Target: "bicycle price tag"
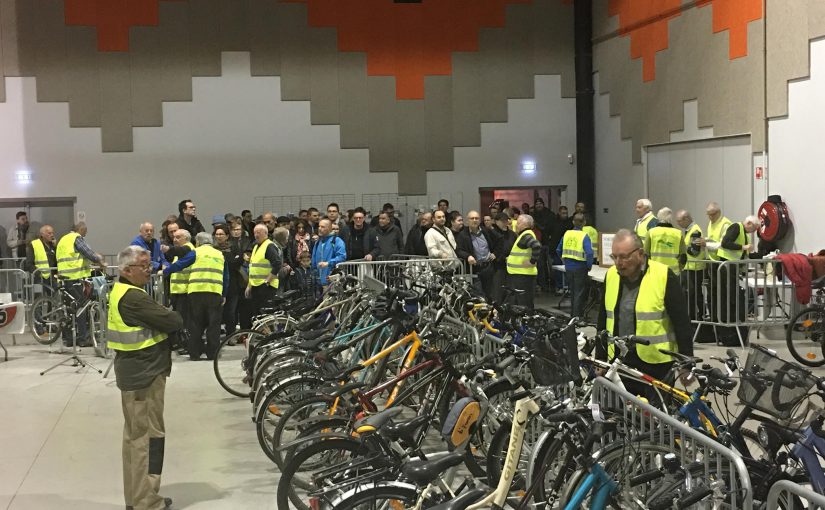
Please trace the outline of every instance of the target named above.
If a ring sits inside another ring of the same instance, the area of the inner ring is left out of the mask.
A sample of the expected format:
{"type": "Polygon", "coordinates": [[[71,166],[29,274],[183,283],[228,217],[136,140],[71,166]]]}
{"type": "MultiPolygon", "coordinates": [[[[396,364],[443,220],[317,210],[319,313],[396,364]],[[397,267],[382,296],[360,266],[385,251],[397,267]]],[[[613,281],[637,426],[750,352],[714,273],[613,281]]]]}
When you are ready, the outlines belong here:
{"type": "Polygon", "coordinates": [[[591,413],[594,420],[595,421],[600,422],[604,421],[604,418],[601,412],[600,413],[600,408],[599,404],[594,402],[595,403],[591,403],[591,413]]]}

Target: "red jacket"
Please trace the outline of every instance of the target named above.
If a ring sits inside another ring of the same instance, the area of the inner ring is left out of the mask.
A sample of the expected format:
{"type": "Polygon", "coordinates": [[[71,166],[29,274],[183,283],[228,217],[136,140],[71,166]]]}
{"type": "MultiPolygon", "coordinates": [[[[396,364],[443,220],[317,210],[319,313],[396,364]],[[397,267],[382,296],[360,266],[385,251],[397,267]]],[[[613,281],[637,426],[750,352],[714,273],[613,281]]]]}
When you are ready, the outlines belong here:
{"type": "Polygon", "coordinates": [[[797,253],[791,254],[781,254],[776,257],[783,265],[784,273],[796,287],[796,298],[798,302],[804,305],[810,302],[812,294],[811,285],[813,270],[807,256],[797,253]]]}

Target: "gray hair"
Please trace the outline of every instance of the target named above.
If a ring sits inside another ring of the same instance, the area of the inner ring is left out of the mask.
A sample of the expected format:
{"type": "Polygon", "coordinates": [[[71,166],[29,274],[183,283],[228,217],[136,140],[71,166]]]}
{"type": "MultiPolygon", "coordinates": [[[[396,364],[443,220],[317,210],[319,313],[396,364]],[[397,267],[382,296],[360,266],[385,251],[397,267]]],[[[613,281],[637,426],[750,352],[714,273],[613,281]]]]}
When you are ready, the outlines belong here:
{"type": "Polygon", "coordinates": [[[139,257],[144,256],[150,256],[150,252],[142,247],[131,245],[119,252],[117,259],[118,264],[118,268],[121,272],[127,267],[136,263],[139,257]]]}
{"type": "Polygon", "coordinates": [[[745,218],[743,223],[746,224],[752,224],[756,226],[757,228],[761,226],[762,224],[761,220],[756,216],[754,215],[750,215],[745,218]]]}
{"type": "Polygon", "coordinates": [[[191,233],[187,230],[181,228],[175,233],[180,232],[181,232],[181,235],[183,235],[187,243],[191,241],[191,233]]]}
{"type": "Polygon", "coordinates": [[[206,232],[201,232],[196,235],[196,246],[200,246],[211,245],[213,241],[212,235],[206,232]]]}
{"type": "Polygon", "coordinates": [[[676,218],[677,222],[681,220],[682,219],[684,219],[690,222],[694,222],[691,214],[686,210],[682,209],[683,210],[679,210],[676,214],[676,218]]]}
{"type": "Polygon", "coordinates": [[[660,223],[673,223],[672,210],[667,207],[663,207],[658,211],[656,215],[660,223]]]}
{"type": "Polygon", "coordinates": [[[637,249],[643,249],[643,242],[641,238],[635,233],[627,229],[619,229],[614,235],[613,239],[613,243],[622,242],[629,238],[633,239],[634,243],[634,247],[637,249]]]}
{"type": "Polygon", "coordinates": [[[642,199],[637,200],[637,203],[641,203],[648,211],[652,210],[652,203],[649,199],[645,198],[640,198],[642,199]]]}
{"type": "Polygon", "coordinates": [[[525,224],[527,228],[532,228],[534,225],[534,220],[532,216],[527,214],[522,214],[517,217],[517,222],[525,224]]]}
{"type": "Polygon", "coordinates": [[[713,202],[709,202],[706,208],[706,210],[708,213],[721,211],[720,205],[716,202],[712,201],[713,202]]]}

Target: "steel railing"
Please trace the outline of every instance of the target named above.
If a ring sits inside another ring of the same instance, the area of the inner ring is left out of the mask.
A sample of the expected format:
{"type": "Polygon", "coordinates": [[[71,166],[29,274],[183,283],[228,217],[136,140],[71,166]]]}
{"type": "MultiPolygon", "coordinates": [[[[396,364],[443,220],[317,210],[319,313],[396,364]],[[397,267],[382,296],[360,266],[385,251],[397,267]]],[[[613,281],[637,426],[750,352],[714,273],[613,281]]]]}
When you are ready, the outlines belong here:
{"type": "Polygon", "coordinates": [[[396,286],[400,285],[408,288],[417,283],[422,283],[429,279],[435,272],[449,269],[458,275],[465,275],[464,265],[461,260],[456,258],[440,259],[421,258],[410,256],[407,258],[396,258],[388,260],[375,261],[355,260],[340,263],[335,267],[361,280],[368,276],[376,279],[389,286],[396,286]]]}
{"type": "Polygon", "coordinates": [[[766,510],[799,510],[817,508],[825,508],[825,496],[815,492],[809,488],[800,485],[788,480],[781,480],[774,483],[771,487],[768,494],[766,510]],[[797,506],[797,498],[804,504],[797,506]],[[780,498],[785,494],[785,498],[780,502],[780,498]]]}

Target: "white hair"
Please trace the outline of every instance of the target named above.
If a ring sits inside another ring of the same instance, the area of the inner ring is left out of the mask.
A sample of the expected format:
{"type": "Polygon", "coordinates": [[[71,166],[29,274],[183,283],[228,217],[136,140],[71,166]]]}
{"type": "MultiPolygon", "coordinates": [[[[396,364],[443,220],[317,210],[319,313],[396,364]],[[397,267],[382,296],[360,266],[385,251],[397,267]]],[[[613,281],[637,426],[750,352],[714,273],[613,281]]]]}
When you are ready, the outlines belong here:
{"type": "Polygon", "coordinates": [[[532,216],[527,214],[521,214],[517,219],[518,224],[519,223],[523,223],[528,228],[532,228],[534,225],[534,220],[532,216]]]}
{"type": "Polygon", "coordinates": [[[649,211],[652,210],[652,203],[649,199],[645,198],[641,198],[636,202],[639,203],[649,211]]]}
{"type": "Polygon", "coordinates": [[[656,215],[660,223],[672,223],[672,210],[667,207],[663,207],[658,211],[656,215]]]}
{"type": "Polygon", "coordinates": [[[756,226],[757,228],[761,226],[761,221],[757,216],[753,215],[748,215],[745,219],[743,223],[746,224],[751,224],[756,226]]]}
{"type": "Polygon", "coordinates": [[[212,235],[206,232],[201,232],[196,235],[196,245],[199,246],[212,245],[213,241],[212,235]]]}
{"type": "Polygon", "coordinates": [[[182,232],[181,233],[185,239],[186,242],[190,242],[191,240],[191,233],[187,230],[183,229],[179,229],[176,233],[178,232],[182,232]]]}
{"type": "Polygon", "coordinates": [[[123,271],[127,267],[136,263],[139,257],[143,255],[150,256],[150,252],[142,247],[131,245],[120,251],[117,258],[119,271],[123,271]]]}

